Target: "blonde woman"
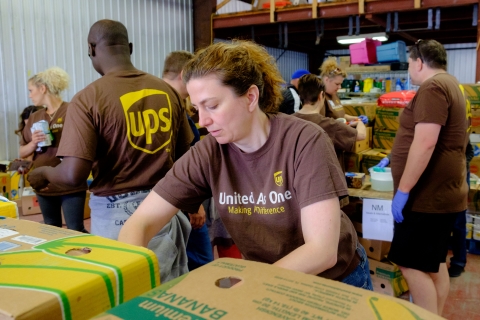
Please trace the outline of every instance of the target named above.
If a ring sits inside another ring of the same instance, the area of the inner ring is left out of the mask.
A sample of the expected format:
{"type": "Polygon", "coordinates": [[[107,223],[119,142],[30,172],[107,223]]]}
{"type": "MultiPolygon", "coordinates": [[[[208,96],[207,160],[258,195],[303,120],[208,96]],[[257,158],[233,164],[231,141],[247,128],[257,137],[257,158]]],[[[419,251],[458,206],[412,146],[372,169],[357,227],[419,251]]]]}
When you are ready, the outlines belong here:
{"type": "Polygon", "coordinates": [[[356,121],[360,119],[364,124],[368,123],[368,118],[364,115],[356,116],[346,115],[337,93],[347,75],[345,71],[338,67],[337,63],[335,58],[329,58],[324,61],[320,68],[320,76],[325,86],[325,107],[321,109],[320,113],[325,116],[336,119],[339,118],[344,118],[348,121],[356,121]]]}
{"type": "MultiPolygon", "coordinates": [[[[69,86],[69,76],[62,68],[54,67],[37,74],[30,78],[28,82],[29,97],[35,106],[45,106],[30,116],[21,134],[20,158],[26,158],[33,155],[33,163],[34,167],[50,166],[55,168],[61,161],[56,155],[63,129],[68,103],[62,100],[61,93],[69,86]],[[36,130],[32,133],[31,129],[33,124],[42,120],[46,121],[53,137],[52,145],[44,147],[38,147],[39,143],[45,141],[46,137],[42,130],[36,130]]],[[[86,196],[87,186],[86,182],[80,186],[75,188],[51,184],[41,190],[37,190],[37,196],[43,217],[46,224],[62,227],[61,209],[63,208],[67,227],[76,231],[87,232],[84,227],[83,218],[84,205],[86,196]]]]}

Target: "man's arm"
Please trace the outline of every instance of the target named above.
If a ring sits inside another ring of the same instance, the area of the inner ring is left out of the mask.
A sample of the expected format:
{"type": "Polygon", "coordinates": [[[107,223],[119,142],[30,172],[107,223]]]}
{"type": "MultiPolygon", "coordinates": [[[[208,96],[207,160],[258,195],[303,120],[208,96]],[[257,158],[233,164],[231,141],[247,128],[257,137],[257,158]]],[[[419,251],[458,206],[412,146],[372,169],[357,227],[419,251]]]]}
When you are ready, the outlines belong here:
{"type": "Polygon", "coordinates": [[[173,217],[178,211],[178,209],[172,205],[155,192],[152,190],[130,218],[126,222],[120,231],[118,238],[119,241],[139,246],[147,247],[148,243],[173,217]]]}
{"type": "Polygon", "coordinates": [[[85,184],[92,167],[92,163],[91,161],[74,157],[64,157],[61,163],[55,167],[46,166],[37,168],[28,174],[28,180],[33,188],[37,190],[40,190],[46,187],[50,183],[72,187],[77,187],[85,184]]]}
{"type": "Polygon", "coordinates": [[[414,139],[410,148],[405,168],[398,187],[399,190],[405,193],[409,193],[412,188],[413,188],[424,171],[430,160],[436,145],[441,128],[441,125],[432,123],[418,123],[415,127],[414,139]]]}
{"type": "Polygon", "coordinates": [[[277,266],[306,273],[315,275],[333,267],[336,263],[340,232],[341,216],[338,198],[334,198],[314,203],[301,209],[301,220],[302,228],[305,244],[296,249],[273,264],[277,266]]]}

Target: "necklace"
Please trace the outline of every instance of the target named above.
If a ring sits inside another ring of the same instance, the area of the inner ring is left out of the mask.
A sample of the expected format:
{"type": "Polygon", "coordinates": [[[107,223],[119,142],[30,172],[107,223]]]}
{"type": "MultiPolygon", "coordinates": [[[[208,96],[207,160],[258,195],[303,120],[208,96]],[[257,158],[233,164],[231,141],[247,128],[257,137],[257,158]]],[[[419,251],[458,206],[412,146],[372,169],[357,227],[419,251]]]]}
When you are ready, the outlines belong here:
{"type": "Polygon", "coordinates": [[[61,105],[55,110],[56,111],[52,114],[50,114],[46,112],[46,114],[50,117],[50,121],[51,119],[52,121],[55,115],[59,109],[61,105]]]}

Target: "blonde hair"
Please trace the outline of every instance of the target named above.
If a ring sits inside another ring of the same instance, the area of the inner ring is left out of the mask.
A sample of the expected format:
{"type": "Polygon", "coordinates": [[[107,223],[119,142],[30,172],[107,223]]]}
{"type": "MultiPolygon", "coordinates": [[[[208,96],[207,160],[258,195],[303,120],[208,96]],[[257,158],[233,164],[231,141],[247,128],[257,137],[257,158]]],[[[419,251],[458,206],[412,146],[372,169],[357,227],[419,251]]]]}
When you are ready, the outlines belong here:
{"type": "Polygon", "coordinates": [[[337,58],[331,57],[324,61],[319,69],[320,71],[320,75],[323,79],[323,77],[333,78],[339,75],[343,77],[344,78],[346,78],[347,74],[346,72],[339,68],[336,59],[337,58]]]}
{"type": "Polygon", "coordinates": [[[52,94],[58,97],[60,96],[61,92],[68,88],[69,84],[69,77],[67,73],[62,69],[58,67],[52,67],[33,76],[29,79],[29,83],[31,83],[38,87],[38,86],[45,85],[48,91],[52,94]]]}
{"type": "Polygon", "coordinates": [[[201,78],[211,74],[215,74],[225,86],[231,87],[238,96],[243,96],[252,85],[257,85],[259,92],[259,106],[262,111],[267,112],[277,112],[280,103],[282,99],[281,89],[281,85],[284,81],[276,65],[275,60],[264,48],[250,41],[233,40],[231,43],[217,43],[209,46],[197,52],[192,60],[185,65],[183,72],[183,79],[186,84],[191,78],[201,78]]]}

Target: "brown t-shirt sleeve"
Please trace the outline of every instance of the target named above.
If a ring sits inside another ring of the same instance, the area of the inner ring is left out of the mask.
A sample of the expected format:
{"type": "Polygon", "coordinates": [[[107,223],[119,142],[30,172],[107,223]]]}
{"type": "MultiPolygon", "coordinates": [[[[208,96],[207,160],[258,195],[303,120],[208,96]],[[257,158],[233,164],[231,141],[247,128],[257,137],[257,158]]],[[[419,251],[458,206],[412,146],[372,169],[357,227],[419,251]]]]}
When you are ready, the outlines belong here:
{"type": "Polygon", "coordinates": [[[153,190],[155,192],[175,207],[188,212],[196,212],[203,201],[213,196],[207,179],[210,175],[208,161],[209,157],[208,146],[203,144],[208,143],[207,139],[202,139],[178,160],[162,179],[156,184],[153,190]]]}
{"type": "Polygon", "coordinates": [[[304,137],[308,142],[303,145],[297,158],[295,166],[296,169],[294,182],[294,186],[300,208],[305,207],[313,203],[345,195],[348,195],[348,190],[343,172],[336,156],[332,142],[325,133],[317,130],[317,133],[312,137],[304,137]],[[315,172],[315,178],[312,178],[312,172],[315,172]]]}
{"type": "Polygon", "coordinates": [[[79,158],[91,161],[95,160],[97,144],[97,134],[93,120],[94,116],[86,98],[90,94],[94,94],[86,89],[84,89],[72,99],[66,114],[65,125],[57,154],[58,157],[66,156],[79,158]]]}
{"type": "Polygon", "coordinates": [[[426,89],[422,91],[423,95],[417,95],[415,98],[415,106],[420,106],[413,109],[413,119],[415,124],[420,123],[433,123],[438,124],[445,126],[449,113],[449,107],[450,103],[448,102],[444,91],[435,84],[432,81],[426,89]]]}
{"type": "Polygon", "coordinates": [[[322,121],[321,127],[325,129],[329,135],[332,140],[335,149],[349,152],[352,151],[355,145],[357,134],[357,130],[350,126],[342,123],[331,118],[325,117],[322,121]]]}

